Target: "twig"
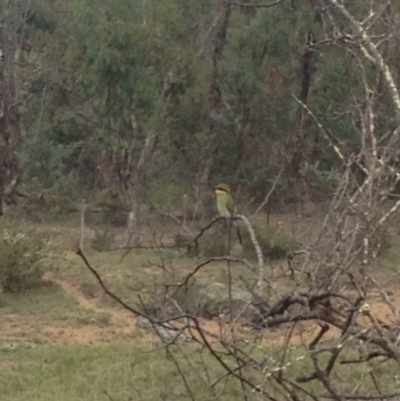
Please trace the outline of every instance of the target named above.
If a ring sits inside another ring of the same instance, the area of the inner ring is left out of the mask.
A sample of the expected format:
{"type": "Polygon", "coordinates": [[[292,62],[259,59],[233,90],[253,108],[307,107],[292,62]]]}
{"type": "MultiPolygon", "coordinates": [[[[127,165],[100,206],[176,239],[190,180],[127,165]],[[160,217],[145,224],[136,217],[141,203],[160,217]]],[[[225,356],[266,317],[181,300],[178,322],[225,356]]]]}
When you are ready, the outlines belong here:
{"type": "Polygon", "coordinates": [[[150,323],[155,324],[167,329],[171,330],[171,326],[165,324],[171,321],[178,321],[183,319],[187,319],[194,320],[193,316],[186,314],[179,315],[174,317],[161,320],[157,320],[148,315],[143,313],[139,310],[129,305],[118,296],[114,293],[108,289],[103,280],[97,271],[93,268],[81,249],[77,249],[76,253],[83,261],[85,265],[95,277],[97,281],[106,294],[116,301],[120,305],[125,309],[129,311],[135,315],[143,317],[150,321],[150,323]]]}
{"type": "MultiPolygon", "coordinates": [[[[366,400],[389,399],[396,398],[400,396],[400,392],[396,392],[394,393],[385,394],[379,395],[374,395],[354,394],[341,394],[342,398],[348,400],[366,400]]],[[[336,398],[334,396],[330,395],[321,395],[322,398],[332,399],[336,398]]]]}
{"type": "Polygon", "coordinates": [[[365,47],[361,45],[361,49],[364,51],[364,55],[376,65],[382,74],[385,80],[392,98],[393,103],[395,107],[398,122],[400,125],[400,96],[388,64],[384,60],[382,56],[362,25],[357,21],[344,5],[335,0],[329,0],[349,21],[366,46],[365,47]]]}
{"type": "Polygon", "coordinates": [[[79,248],[83,250],[84,250],[84,246],[85,228],[85,217],[86,203],[84,199],[82,199],[80,215],[80,235],[79,248]]]}
{"type": "Polygon", "coordinates": [[[294,100],[302,106],[314,121],[325,137],[334,150],[338,157],[343,161],[345,161],[345,156],[343,152],[339,147],[340,142],[327,130],[326,130],[316,117],[313,112],[309,109],[307,105],[305,104],[299,99],[294,95],[290,95],[294,98],[294,100]]]}
{"type": "Polygon", "coordinates": [[[197,265],[193,271],[188,275],[186,277],[183,283],[183,285],[187,285],[190,279],[203,267],[213,262],[220,261],[232,262],[239,263],[243,263],[253,271],[254,271],[254,269],[245,259],[237,258],[229,256],[224,256],[220,257],[214,257],[210,258],[203,262],[197,265]]]}
{"type": "Polygon", "coordinates": [[[271,3],[263,4],[253,4],[243,3],[232,1],[227,1],[227,3],[232,5],[235,6],[246,8],[268,8],[276,5],[284,1],[282,0],[278,0],[276,1],[271,3]]]}
{"type": "Polygon", "coordinates": [[[278,174],[274,180],[272,187],[270,189],[264,199],[261,205],[260,205],[249,219],[250,220],[252,220],[264,207],[268,202],[278,183],[284,171],[284,167],[285,165],[283,164],[278,174]]]}

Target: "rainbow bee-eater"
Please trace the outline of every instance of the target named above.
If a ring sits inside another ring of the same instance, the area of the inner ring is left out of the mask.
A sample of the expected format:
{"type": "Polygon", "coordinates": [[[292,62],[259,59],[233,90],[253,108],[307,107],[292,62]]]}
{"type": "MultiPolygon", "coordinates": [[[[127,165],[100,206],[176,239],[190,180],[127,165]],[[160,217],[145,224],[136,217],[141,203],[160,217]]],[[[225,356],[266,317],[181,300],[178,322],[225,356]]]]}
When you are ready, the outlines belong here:
{"type": "MultiPolygon", "coordinates": [[[[215,187],[215,191],[217,200],[217,208],[220,215],[224,217],[233,217],[235,213],[234,203],[230,188],[227,184],[220,184],[215,187]]],[[[242,245],[242,240],[240,231],[239,227],[236,223],[232,221],[234,225],[235,224],[239,241],[242,245]]]]}

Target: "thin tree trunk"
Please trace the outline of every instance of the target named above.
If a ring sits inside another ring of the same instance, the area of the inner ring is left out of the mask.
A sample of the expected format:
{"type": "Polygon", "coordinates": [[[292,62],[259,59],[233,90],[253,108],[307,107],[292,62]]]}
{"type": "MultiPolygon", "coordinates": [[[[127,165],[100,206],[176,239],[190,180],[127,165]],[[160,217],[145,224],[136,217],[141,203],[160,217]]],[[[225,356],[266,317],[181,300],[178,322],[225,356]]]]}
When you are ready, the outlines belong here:
{"type": "MultiPolygon", "coordinates": [[[[297,199],[309,203],[311,195],[309,186],[302,170],[312,151],[312,147],[308,143],[310,139],[309,134],[312,123],[311,117],[304,107],[302,107],[300,123],[297,131],[293,139],[289,143],[288,159],[285,168],[286,175],[292,183],[297,199]]],[[[309,31],[306,38],[305,48],[300,61],[301,70],[300,99],[303,105],[307,106],[309,101],[309,97],[314,65],[314,53],[313,49],[314,39],[313,33],[309,31]]],[[[316,22],[323,26],[323,12],[325,5],[324,0],[310,0],[310,4],[313,9],[316,22]]]]}
{"type": "Polygon", "coordinates": [[[17,27],[24,23],[24,18],[18,15],[22,11],[10,2],[4,2],[0,7],[0,15],[5,16],[2,25],[0,25],[0,47],[4,56],[0,60],[0,134],[4,140],[4,159],[2,185],[3,198],[12,199],[20,182],[22,173],[16,154],[21,134],[20,119],[18,107],[16,84],[16,73],[15,58],[18,46],[17,27]]]}
{"type": "Polygon", "coordinates": [[[124,248],[127,247],[131,246],[132,242],[133,242],[134,236],[137,226],[137,215],[133,209],[135,209],[135,205],[131,205],[131,209],[128,213],[127,220],[126,232],[124,241],[123,246],[124,248]]]}
{"type": "MultiPolygon", "coordinates": [[[[303,106],[301,113],[301,118],[299,127],[295,139],[291,164],[291,176],[296,193],[296,197],[300,200],[300,214],[308,214],[313,211],[308,210],[311,203],[311,190],[306,178],[303,168],[309,157],[311,147],[309,143],[309,134],[312,123],[311,118],[303,106]]],[[[307,43],[301,60],[302,78],[300,96],[300,100],[304,105],[308,105],[312,75],[313,61],[313,51],[311,47],[314,41],[313,35],[310,31],[307,35],[307,43]]]]}
{"type": "Polygon", "coordinates": [[[85,217],[86,203],[84,199],[83,198],[81,203],[80,218],[80,237],[79,246],[82,251],[84,251],[85,230],[85,217]]]}
{"type": "Polygon", "coordinates": [[[204,150],[202,159],[202,163],[199,170],[197,178],[197,186],[203,189],[207,187],[212,169],[216,159],[221,131],[221,115],[222,95],[219,86],[219,76],[218,65],[227,40],[227,26],[228,28],[231,12],[231,5],[224,0],[222,0],[219,15],[215,22],[215,28],[216,32],[212,56],[213,64],[210,87],[208,97],[209,127],[209,134],[208,141],[204,150]]]}
{"type": "Polygon", "coordinates": [[[124,247],[129,247],[134,241],[137,229],[140,206],[144,192],[146,171],[156,148],[156,143],[165,123],[166,103],[168,97],[171,89],[175,82],[174,75],[174,71],[170,71],[165,78],[163,87],[154,110],[155,124],[148,132],[141,149],[139,159],[135,165],[133,165],[132,158],[132,154],[137,144],[139,128],[138,119],[136,113],[136,101],[134,96],[132,102],[132,108],[130,126],[131,137],[128,146],[125,152],[123,164],[120,169],[119,174],[124,185],[128,207],[128,214],[126,232],[124,243],[124,247]]]}
{"type": "MultiPolygon", "coordinates": [[[[290,165],[290,172],[292,177],[299,177],[302,165],[306,157],[308,136],[311,125],[311,118],[305,109],[302,107],[300,124],[295,137],[290,165]]],[[[309,95],[311,83],[313,62],[313,52],[311,46],[313,42],[313,37],[310,31],[307,36],[307,40],[306,47],[302,56],[301,61],[302,79],[301,83],[300,100],[304,105],[308,106],[309,95]]]]}
{"type": "Polygon", "coordinates": [[[123,245],[125,247],[130,247],[135,239],[137,230],[138,222],[138,218],[140,210],[140,202],[138,194],[138,190],[137,185],[131,185],[128,196],[129,196],[129,209],[127,217],[127,223],[125,237],[123,245]]]}
{"type": "Polygon", "coordinates": [[[0,149],[0,215],[1,217],[4,213],[3,205],[4,199],[4,192],[5,172],[5,148],[4,143],[1,139],[0,142],[1,142],[0,149]]]}

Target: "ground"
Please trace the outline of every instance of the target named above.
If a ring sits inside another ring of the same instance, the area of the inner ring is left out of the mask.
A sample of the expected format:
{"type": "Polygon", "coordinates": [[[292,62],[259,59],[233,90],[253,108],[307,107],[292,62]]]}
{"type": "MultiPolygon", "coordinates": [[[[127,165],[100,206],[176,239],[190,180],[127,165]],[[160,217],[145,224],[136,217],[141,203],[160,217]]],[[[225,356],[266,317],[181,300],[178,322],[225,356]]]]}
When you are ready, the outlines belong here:
{"type": "MultiPolygon", "coordinates": [[[[98,284],[75,251],[80,228],[66,224],[50,224],[38,229],[51,237],[56,245],[55,269],[47,272],[44,277],[48,285],[29,291],[24,295],[3,295],[3,320],[0,326],[0,338],[4,341],[37,341],[44,344],[82,345],[91,344],[150,344],[156,341],[155,335],[139,326],[134,315],[105,296],[98,284]]],[[[122,251],[98,253],[88,249],[88,257],[111,288],[129,302],[137,303],[137,293],[142,293],[163,281],[165,277],[160,261],[160,257],[152,251],[137,250],[124,257],[122,251]]],[[[292,235],[311,236],[319,220],[297,218],[292,215],[277,215],[270,217],[271,224],[292,235]]],[[[304,344],[319,329],[316,324],[298,324],[292,339],[293,345],[304,344]]],[[[371,294],[370,304],[377,317],[384,321],[392,321],[393,314],[378,294],[371,294]]],[[[163,254],[163,263],[179,270],[188,269],[199,262],[172,254],[163,254]]],[[[270,330],[264,334],[264,344],[274,347],[284,341],[286,331],[270,330]]],[[[218,321],[202,319],[202,324],[213,333],[221,329],[218,321]]],[[[215,272],[215,265],[204,271],[208,280],[217,279],[220,274],[215,272]]],[[[94,235],[94,228],[86,227],[86,240],[88,244],[94,235]]],[[[338,333],[333,329],[326,334],[327,339],[336,337],[338,333]]],[[[400,296],[394,295],[394,304],[400,307],[400,296]]],[[[244,333],[251,329],[246,326],[240,328],[244,333]]],[[[166,238],[164,232],[161,237],[166,238]]]]}
{"type": "MultiPolygon", "coordinates": [[[[0,310],[1,314],[0,329],[0,372],[8,371],[10,367],[15,368],[15,376],[10,377],[10,383],[17,383],[18,369],[28,369],[30,354],[32,363],[41,363],[41,369],[47,369],[48,362],[60,356],[53,350],[61,350],[63,364],[70,364],[67,350],[76,350],[79,359],[83,354],[90,360],[113,358],[123,353],[123,361],[135,349],[157,350],[158,339],[155,334],[139,325],[136,317],[105,295],[94,278],[75,251],[79,230],[75,224],[43,224],[38,230],[52,239],[55,250],[50,269],[45,274],[43,284],[22,294],[0,294],[0,310]],[[92,354],[87,347],[94,350],[92,354]]],[[[166,267],[175,271],[188,271],[199,262],[171,250],[163,253],[162,257],[153,251],[143,249],[136,250],[125,257],[121,251],[107,252],[95,252],[90,247],[90,241],[94,236],[94,229],[87,226],[86,239],[88,257],[111,289],[129,303],[136,303],[138,294],[146,296],[151,289],[157,288],[166,278],[166,267]]],[[[239,324],[236,329],[243,338],[256,338],[259,346],[274,349],[284,344],[288,331],[280,329],[264,331],[255,334],[247,324],[239,324]]],[[[302,225],[292,216],[290,221],[283,216],[272,216],[270,222],[295,235],[297,231],[310,237],[315,230],[315,221],[303,221],[302,225]]],[[[308,322],[297,324],[290,342],[294,346],[308,344],[318,331],[318,324],[308,322]]],[[[393,313],[377,293],[372,293],[368,301],[375,316],[384,321],[394,321],[393,313]]],[[[202,319],[201,324],[210,332],[217,334],[225,327],[218,320],[202,319]]],[[[221,279],[222,269],[214,264],[201,272],[210,281],[221,279]]],[[[37,398],[14,397],[11,389],[7,400],[42,399],[38,392],[37,398]]],[[[337,338],[340,333],[332,328],[325,336],[326,340],[337,338]]],[[[395,291],[392,295],[396,309],[400,308],[400,294],[395,291]]],[[[0,380],[0,390],[7,389],[9,384],[0,380]]],[[[149,357],[145,360],[154,365],[158,362],[149,357]]],[[[69,400],[82,399],[77,395],[73,395],[69,400]]],[[[169,373],[161,379],[169,380],[169,373]]],[[[397,259],[392,254],[392,265],[397,259]]],[[[143,393],[141,397],[146,400],[147,395],[143,393]]],[[[57,391],[62,392],[58,383],[57,391]]],[[[279,262],[274,267],[279,270],[279,262]]],[[[112,391],[118,390],[111,386],[112,391]]]]}

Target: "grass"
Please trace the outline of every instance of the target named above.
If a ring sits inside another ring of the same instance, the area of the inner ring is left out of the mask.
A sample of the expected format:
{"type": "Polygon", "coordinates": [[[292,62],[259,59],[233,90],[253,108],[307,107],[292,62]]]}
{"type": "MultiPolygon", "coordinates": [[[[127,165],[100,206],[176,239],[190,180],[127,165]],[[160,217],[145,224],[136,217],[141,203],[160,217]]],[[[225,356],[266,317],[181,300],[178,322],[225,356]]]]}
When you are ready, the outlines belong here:
{"type": "MultiPolygon", "coordinates": [[[[37,401],[64,401],[134,400],[188,400],[187,392],[181,378],[172,363],[168,361],[163,350],[148,350],[134,347],[65,346],[61,347],[40,346],[33,348],[23,347],[8,351],[0,351],[0,391],[2,401],[20,401],[24,400],[37,401]]],[[[196,400],[209,400],[211,395],[199,372],[185,364],[184,369],[193,392],[196,394],[196,400]]],[[[230,383],[219,400],[233,400],[238,390],[236,383],[230,383]]],[[[207,357],[206,362],[210,370],[211,377],[215,377],[223,371],[207,357]]],[[[181,357],[181,363],[185,363],[181,357]]]]}
{"type": "Polygon", "coordinates": [[[81,311],[78,304],[75,299],[63,292],[61,288],[54,284],[46,283],[44,285],[31,289],[23,293],[0,293],[0,310],[3,316],[9,314],[16,314],[26,319],[30,319],[39,320],[44,323],[47,323],[61,320],[65,320],[72,316],[74,316],[81,311]]]}
{"type": "Polygon", "coordinates": [[[110,325],[111,315],[106,312],[101,312],[99,313],[91,313],[84,316],[80,316],[76,318],[76,322],[78,326],[83,326],[91,324],[96,325],[100,327],[107,327],[110,325]]]}
{"type": "MultiPolygon", "coordinates": [[[[167,357],[165,350],[136,345],[96,345],[80,346],[76,345],[50,346],[41,331],[46,326],[62,322],[64,327],[80,328],[87,325],[113,330],[110,308],[102,312],[100,301],[98,310],[89,310],[81,306],[73,296],[66,293],[57,285],[46,283],[23,294],[0,294],[0,399],[5,401],[90,400],[120,401],[137,400],[189,400],[188,392],[171,359],[167,357]],[[10,343],[4,333],[11,330],[28,331],[26,336],[15,335],[16,340],[10,343]]],[[[129,303],[136,303],[138,294],[144,295],[157,286],[166,282],[178,282],[204,259],[189,258],[174,250],[164,248],[160,251],[137,249],[122,259],[122,252],[96,252],[88,246],[86,252],[89,259],[111,289],[129,303]],[[172,278],[163,269],[164,264],[174,273],[172,278]]],[[[78,229],[67,225],[37,225],[32,228],[54,236],[56,255],[52,274],[77,288],[86,298],[95,302],[103,299],[103,293],[92,275],[77,256],[73,254],[78,229]]],[[[188,384],[197,401],[214,399],[235,401],[244,399],[238,382],[223,382],[215,388],[214,395],[206,384],[207,379],[196,347],[189,346],[185,348],[188,359],[175,351],[188,380],[188,384]]],[[[337,365],[333,376],[340,391],[350,392],[358,382],[363,383],[358,392],[374,390],[368,364],[355,365],[337,365]]],[[[287,373],[293,379],[313,372],[313,366],[309,357],[300,358],[306,354],[303,348],[289,350],[286,357],[287,373]]],[[[202,268],[195,276],[198,283],[227,282],[227,263],[213,263],[202,268]]],[[[399,389],[396,376],[398,369],[390,362],[373,367],[386,392],[399,389]]],[[[384,260],[380,261],[382,267],[379,273],[389,278],[397,271],[400,258],[400,248],[396,246],[390,249],[384,260]]],[[[242,265],[231,264],[234,285],[243,288],[240,277],[244,277],[250,283],[255,275],[242,265]]],[[[253,350],[252,355],[275,367],[280,356],[280,350],[253,350]]],[[[225,373],[209,354],[203,352],[204,362],[208,369],[211,382],[225,373]]],[[[248,375],[269,386],[272,396],[275,391],[265,376],[261,377],[259,372],[250,370],[248,375]]],[[[323,391],[320,383],[313,381],[304,385],[308,390],[323,391]]],[[[273,282],[283,291],[289,283],[282,278],[273,282]]],[[[281,274],[280,262],[276,262],[274,276],[281,274]]],[[[326,366],[327,358],[321,360],[322,369],[326,366]]],[[[342,352],[341,357],[348,356],[351,350],[342,352]]],[[[256,394],[251,394],[249,400],[258,399],[256,394]]],[[[265,274],[271,277],[271,272],[268,267],[265,274]]],[[[277,398],[282,398],[280,394],[276,393],[277,398]]]]}
{"type": "MultiPolygon", "coordinates": [[[[0,391],[2,401],[50,401],[133,400],[137,401],[174,400],[186,400],[190,399],[184,383],[171,360],[163,349],[126,346],[33,346],[23,345],[13,348],[0,347],[0,391]]],[[[201,358],[197,348],[188,347],[185,351],[191,363],[176,349],[171,351],[184,372],[188,385],[198,401],[214,399],[216,394],[220,394],[219,401],[241,400],[240,386],[237,381],[222,382],[212,391],[207,383],[204,367],[207,367],[209,380],[212,382],[224,374],[223,370],[208,353],[203,352],[201,358]]],[[[333,376],[337,391],[350,392],[357,383],[362,383],[358,391],[374,393],[374,387],[369,372],[369,366],[365,364],[351,369],[346,365],[339,365],[333,376]]],[[[291,379],[313,372],[311,360],[298,358],[305,354],[304,349],[298,348],[288,352],[286,360],[290,364],[286,372],[291,379]]],[[[398,370],[394,363],[382,365],[377,377],[386,392],[399,390],[396,375],[398,370]]],[[[278,395],[266,376],[255,371],[248,376],[263,383],[272,395],[278,395]]],[[[272,362],[271,357],[280,362],[279,351],[269,350],[266,362],[272,368],[277,366],[278,362],[272,362]]],[[[315,380],[304,385],[307,391],[324,392],[321,384],[315,380]]],[[[257,394],[251,394],[248,400],[257,400],[257,394]]],[[[343,354],[351,355],[351,349],[343,354]]]]}

